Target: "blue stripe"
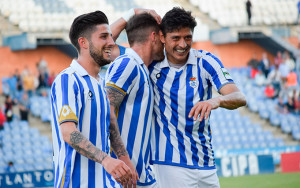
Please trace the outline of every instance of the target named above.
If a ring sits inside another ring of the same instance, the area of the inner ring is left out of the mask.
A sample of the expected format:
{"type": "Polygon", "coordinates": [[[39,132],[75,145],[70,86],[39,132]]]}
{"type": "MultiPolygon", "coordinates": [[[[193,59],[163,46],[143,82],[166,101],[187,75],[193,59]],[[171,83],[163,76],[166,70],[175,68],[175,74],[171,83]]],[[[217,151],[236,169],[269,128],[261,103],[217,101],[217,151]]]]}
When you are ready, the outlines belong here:
{"type": "Polygon", "coordinates": [[[61,85],[62,101],[62,106],[67,105],[69,105],[68,98],[68,74],[62,74],[61,77],[61,85]]]}
{"type": "Polygon", "coordinates": [[[118,115],[117,119],[119,127],[120,134],[121,132],[122,134],[123,122],[125,117],[126,105],[128,99],[128,95],[126,95],[123,100],[123,101],[119,107],[118,115]]]}
{"type": "Polygon", "coordinates": [[[225,68],[224,67],[220,60],[215,56],[209,52],[210,53],[205,54],[211,57],[219,64],[221,68],[225,68]]]}
{"type": "MultiPolygon", "coordinates": [[[[143,89],[148,89],[148,92],[149,94],[147,107],[145,115],[143,131],[142,135],[140,151],[138,162],[136,167],[138,175],[140,176],[144,167],[145,162],[144,164],[143,158],[144,157],[148,157],[146,155],[144,156],[143,153],[144,152],[143,150],[145,139],[146,129],[147,131],[148,119],[150,115],[152,118],[152,114],[149,114],[150,109],[151,105],[152,97],[151,86],[149,82],[150,80],[149,79],[146,72],[145,71],[145,75],[147,76],[148,83],[149,83],[149,87],[143,89]]],[[[141,73],[141,81],[142,79],[144,83],[145,81],[144,76],[142,76],[143,74],[141,73]]],[[[150,143],[148,142],[146,142],[147,145],[148,143],[147,148],[148,148],[150,143]]],[[[150,136],[149,139],[148,141],[150,140],[150,136]]],[[[144,84],[143,84],[144,86],[146,85],[144,84]]],[[[151,132],[151,127],[150,130],[151,132]]],[[[141,88],[140,89],[141,91],[141,88]]]]}
{"type": "Polygon", "coordinates": [[[75,102],[76,114],[77,118],[79,115],[78,111],[79,113],[78,102],[78,97],[77,99],[78,95],[78,87],[76,83],[74,82],[73,87],[75,98],[75,102]]]}
{"type": "Polygon", "coordinates": [[[125,54],[126,48],[122,46],[118,45],[120,53],[120,56],[125,54]]]}
{"type": "Polygon", "coordinates": [[[73,175],[71,173],[72,157],[73,151],[74,149],[67,143],[65,143],[66,152],[65,163],[65,180],[63,188],[64,187],[69,187],[70,181],[71,179],[69,178],[73,175]]]}
{"type": "Polygon", "coordinates": [[[80,177],[81,167],[81,153],[80,155],[77,151],[75,155],[74,167],[72,177],[72,187],[75,188],[80,187],[80,183],[81,175],[80,177]]]}
{"type": "MultiPolygon", "coordinates": [[[[207,159],[209,159],[208,157],[208,153],[207,148],[205,144],[206,140],[203,134],[205,124],[205,120],[204,120],[200,122],[198,132],[199,139],[201,143],[202,149],[203,154],[204,152],[204,159],[203,157],[204,162],[204,166],[208,165],[208,163],[207,159]]],[[[200,101],[203,101],[204,99],[205,92],[203,86],[202,79],[199,79],[199,86],[198,90],[200,99],[200,101]]],[[[201,78],[201,71],[199,65],[198,68],[198,77],[201,78]]],[[[211,85],[208,79],[206,80],[208,87],[208,91],[210,87],[211,89],[211,85]]],[[[203,60],[202,58],[202,63],[204,63],[203,60]]]]}
{"type": "MultiPolygon", "coordinates": [[[[57,110],[56,92],[55,87],[56,89],[56,83],[54,82],[52,86],[52,93],[51,97],[52,103],[51,102],[52,111],[53,121],[55,128],[55,130],[57,138],[58,145],[59,147],[59,152],[61,148],[61,142],[60,140],[58,127],[59,127],[56,117],[56,116],[58,113],[55,109],[54,105],[55,105],[57,110]]],[[[59,170],[59,162],[56,167],[55,177],[54,184],[56,188],[58,186],[59,170]]],[[[55,172],[55,167],[54,170],[55,172]]]]}
{"type": "MultiPolygon", "coordinates": [[[[130,124],[128,136],[127,141],[127,148],[126,148],[130,157],[131,159],[132,157],[132,155],[134,143],[135,140],[138,123],[137,123],[140,117],[139,114],[140,114],[141,104],[143,98],[144,92],[145,81],[143,77],[144,76],[140,76],[139,89],[137,93],[136,92],[136,97],[134,101],[132,116],[130,124]]],[[[140,75],[142,75],[141,69],[140,71],[140,75]]]]}
{"type": "MultiPolygon", "coordinates": [[[[165,135],[167,139],[166,140],[165,159],[165,161],[172,161],[173,151],[173,147],[170,142],[170,132],[168,128],[168,121],[164,114],[165,108],[166,107],[163,90],[163,86],[166,80],[169,70],[170,69],[162,69],[160,73],[161,75],[161,76],[157,81],[156,83],[160,98],[159,104],[160,114],[156,114],[156,115],[161,117],[161,121],[163,125],[163,132],[165,135]]],[[[159,137],[155,137],[157,138],[156,143],[156,151],[158,151],[159,151],[159,147],[160,143],[159,141],[159,137]]],[[[157,118],[155,118],[156,123],[155,121],[156,128],[160,129],[159,127],[157,118]]],[[[159,160],[158,156],[158,152],[157,152],[156,155],[157,158],[155,159],[159,160]]]]}
{"type": "MultiPolygon", "coordinates": [[[[89,141],[94,145],[96,145],[96,141],[97,125],[97,113],[98,115],[97,109],[97,105],[95,93],[94,89],[89,76],[85,76],[82,78],[84,78],[87,84],[89,89],[93,94],[93,95],[90,100],[91,102],[91,107],[90,111],[91,115],[90,120],[90,132],[89,141]]],[[[95,162],[91,160],[88,160],[88,187],[91,188],[95,187],[95,162]]]]}
{"type": "MultiPolygon", "coordinates": [[[[192,103],[194,96],[194,88],[190,86],[189,81],[190,83],[190,78],[193,77],[193,71],[192,73],[193,67],[193,65],[189,64],[187,66],[186,89],[186,110],[185,117],[186,121],[185,134],[190,138],[192,154],[192,161],[194,166],[198,165],[199,158],[198,155],[198,150],[196,146],[196,142],[193,138],[192,134],[194,125],[194,123],[193,119],[188,117],[189,113],[191,110],[193,106],[193,103],[192,103]]],[[[200,79],[198,76],[198,80],[200,79]]],[[[199,85],[199,82],[198,83],[199,85]]]]}
{"type": "Polygon", "coordinates": [[[221,83],[219,79],[218,75],[216,71],[206,60],[202,59],[204,69],[209,73],[212,78],[213,81],[217,88],[218,89],[220,88],[222,84],[221,83]]]}
{"type": "Polygon", "coordinates": [[[123,73],[123,72],[127,66],[130,59],[131,58],[123,58],[121,62],[120,63],[120,64],[115,73],[109,81],[111,81],[115,83],[116,83],[116,82],[120,77],[123,73]]]}
{"type": "MultiPolygon", "coordinates": [[[[203,83],[201,77],[202,79],[201,75],[201,71],[200,66],[197,66],[198,78],[199,84],[198,88],[198,92],[200,100],[201,101],[203,101],[204,94],[204,90],[203,83]]],[[[198,65],[199,63],[200,57],[199,59],[198,57],[198,65]]]]}
{"type": "MultiPolygon", "coordinates": [[[[156,142],[155,149],[155,160],[159,160],[159,143],[160,133],[160,129],[157,118],[158,118],[154,110],[154,114],[155,120],[154,119],[155,123],[154,121],[155,134],[154,132],[155,136],[155,140],[156,142]]],[[[152,157],[151,160],[153,159],[152,157]]]]}
{"type": "Polygon", "coordinates": [[[182,163],[186,164],[187,162],[187,158],[186,160],[184,141],[183,134],[182,132],[178,130],[178,100],[179,82],[180,77],[183,71],[179,71],[181,72],[176,72],[176,74],[172,84],[170,93],[172,114],[171,117],[171,121],[170,119],[171,124],[175,126],[176,128],[176,135],[178,142],[178,149],[180,153],[180,161],[181,165],[182,163]]]}
{"type": "Polygon", "coordinates": [[[78,76],[76,76],[78,75],[74,73],[73,75],[74,75],[76,79],[79,86],[80,93],[81,99],[81,104],[80,115],[78,116],[79,118],[79,123],[78,128],[80,132],[82,129],[83,116],[85,108],[85,104],[84,89],[83,85],[80,80],[78,76]]]}

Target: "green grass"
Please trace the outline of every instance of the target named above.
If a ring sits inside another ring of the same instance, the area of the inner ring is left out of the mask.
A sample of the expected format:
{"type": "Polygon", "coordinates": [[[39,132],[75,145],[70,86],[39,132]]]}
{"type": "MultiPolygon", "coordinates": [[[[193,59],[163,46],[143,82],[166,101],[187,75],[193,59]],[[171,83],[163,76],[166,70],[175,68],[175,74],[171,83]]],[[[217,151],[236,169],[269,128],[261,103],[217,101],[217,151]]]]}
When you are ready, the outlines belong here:
{"type": "Polygon", "coordinates": [[[300,173],[275,173],[275,174],[253,175],[234,177],[220,177],[220,184],[221,188],[300,188],[300,173]]]}

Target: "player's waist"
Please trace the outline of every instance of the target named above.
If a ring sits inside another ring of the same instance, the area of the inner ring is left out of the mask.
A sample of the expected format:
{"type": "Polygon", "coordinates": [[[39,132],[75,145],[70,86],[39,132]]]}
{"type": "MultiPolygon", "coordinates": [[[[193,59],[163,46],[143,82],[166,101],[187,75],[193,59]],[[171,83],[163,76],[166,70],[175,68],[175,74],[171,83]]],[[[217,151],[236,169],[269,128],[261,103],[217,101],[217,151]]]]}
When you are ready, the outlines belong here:
{"type": "Polygon", "coordinates": [[[215,162],[213,162],[213,165],[205,165],[197,164],[197,165],[177,162],[168,161],[152,160],[151,159],[150,164],[154,165],[152,164],[165,165],[176,166],[186,168],[194,169],[207,170],[216,169],[215,162]]]}

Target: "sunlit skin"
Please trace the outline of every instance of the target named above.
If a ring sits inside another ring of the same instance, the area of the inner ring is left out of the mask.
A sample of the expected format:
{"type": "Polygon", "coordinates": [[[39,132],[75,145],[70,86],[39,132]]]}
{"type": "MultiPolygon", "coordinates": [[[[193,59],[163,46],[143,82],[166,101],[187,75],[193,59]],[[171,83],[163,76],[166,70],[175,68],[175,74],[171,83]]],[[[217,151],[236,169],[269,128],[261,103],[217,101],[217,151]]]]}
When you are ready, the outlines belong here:
{"type": "Polygon", "coordinates": [[[165,57],[164,54],[164,50],[163,52],[164,46],[162,42],[161,42],[159,38],[161,36],[159,35],[163,35],[162,34],[160,30],[159,34],[156,34],[155,46],[154,49],[153,60],[156,61],[163,61],[164,57],[165,57]]]}
{"type": "Polygon", "coordinates": [[[110,63],[111,61],[111,52],[115,44],[113,40],[109,25],[105,24],[101,24],[101,25],[96,26],[96,31],[91,34],[89,41],[89,51],[91,56],[94,60],[100,67],[110,63]]]}
{"type": "Polygon", "coordinates": [[[190,49],[191,49],[192,41],[192,34],[193,34],[191,29],[187,27],[176,30],[169,33],[166,33],[166,36],[161,36],[161,40],[165,45],[165,49],[168,61],[174,64],[183,64],[187,61],[190,49]]]}

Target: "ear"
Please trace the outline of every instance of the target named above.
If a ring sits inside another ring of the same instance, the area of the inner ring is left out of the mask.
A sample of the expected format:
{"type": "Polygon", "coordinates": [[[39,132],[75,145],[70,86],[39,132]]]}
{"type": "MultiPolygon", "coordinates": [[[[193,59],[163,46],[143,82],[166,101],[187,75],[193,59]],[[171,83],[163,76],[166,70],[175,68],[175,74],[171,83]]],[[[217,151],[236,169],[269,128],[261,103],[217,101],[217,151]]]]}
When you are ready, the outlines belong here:
{"type": "Polygon", "coordinates": [[[80,48],[87,49],[89,46],[89,42],[86,38],[82,37],[81,36],[78,40],[78,41],[80,48]]]}
{"type": "Polygon", "coordinates": [[[155,42],[156,40],[156,34],[153,30],[150,35],[150,38],[151,42],[155,42]]]}
{"type": "Polygon", "coordinates": [[[165,44],[165,38],[162,32],[163,31],[159,31],[159,33],[160,39],[163,44],[165,44]]]}

